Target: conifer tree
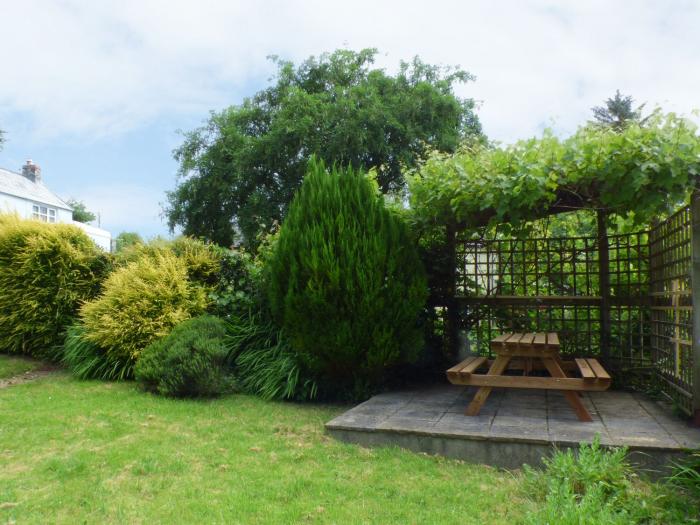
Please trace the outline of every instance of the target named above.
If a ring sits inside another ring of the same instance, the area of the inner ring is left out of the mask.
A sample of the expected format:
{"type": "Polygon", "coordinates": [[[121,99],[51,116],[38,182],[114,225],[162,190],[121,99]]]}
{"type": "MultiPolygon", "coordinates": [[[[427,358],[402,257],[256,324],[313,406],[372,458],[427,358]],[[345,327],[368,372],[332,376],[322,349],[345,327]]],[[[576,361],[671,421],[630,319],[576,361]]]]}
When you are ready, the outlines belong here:
{"type": "Polygon", "coordinates": [[[364,174],[349,168],[326,169],[323,162],[312,158],[302,186],[292,202],[269,267],[269,296],[272,312],[307,372],[317,381],[321,394],[333,397],[359,398],[366,395],[379,385],[388,367],[414,360],[423,342],[417,321],[427,295],[425,274],[406,225],[395,213],[386,208],[376,184],[364,174]]]}

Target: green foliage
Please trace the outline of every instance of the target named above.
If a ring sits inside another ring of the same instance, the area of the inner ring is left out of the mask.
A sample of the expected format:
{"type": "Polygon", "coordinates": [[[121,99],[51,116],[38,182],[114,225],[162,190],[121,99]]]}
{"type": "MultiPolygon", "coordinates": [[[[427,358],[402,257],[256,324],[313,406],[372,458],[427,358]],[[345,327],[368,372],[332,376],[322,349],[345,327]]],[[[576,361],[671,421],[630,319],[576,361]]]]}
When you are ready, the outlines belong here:
{"type": "Polygon", "coordinates": [[[577,453],[571,450],[557,451],[550,459],[544,459],[545,469],[540,472],[525,466],[522,492],[538,504],[538,509],[527,516],[526,522],[533,524],[582,525],[621,525],[651,523],[680,523],[694,516],[684,500],[661,486],[656,494],[650,493],[639,480],[626,460],[627,449],[623,448],[607,450],[600,446],[599,437],[590,445],[582,443],[577,453]]]}
{"type": "Polygon", "coordinates": [[[68,199],[67,204],[73,209],[72,216],[72,220],[83,223],[88,223],[93,221],[96,219],[96,215],[88,210],[84,203],[75,199],[68,199]]]}
{"type": "Polygon", "coordinates": [[[700,450],[693,450],[684,461],[676,463],[673,467],[673,473],[670,477],[669,480],[672,485],[679,487],[690,492],[696,499],[700,500],[700,450]]]}
{"type": "Polygon", "coordinates": [[[131,378],[133,374],[133,361],[109,355],[94,343],[85,337],[85,328],[79,323],[68,328],[62,353],[62,362],[77,379],[125,380],[131,378]]]}
{"type": "Polygon", "coordinates": [[[185,261],[169,251],[164,250],[134,260],[115,270],[104,283],[102,294],[94,300],[83,305],[80,311],[80,316],[85,328],[84,338],[101,348],[110,360],[118,360],[126,365],[135,362],[144,348],[155,340],[168,334],[173,327],[192,316],[202,313],[207,306],[206,291],[203,287],[190,281],[185,261]]]}
{"type": "Polygon", "coordinates": [[[260,314],[245,313],[231,316],[229,320],[229,334],[227,342],[229,353],[235,361],[236,373],[242,388],[246,391],[267,400],[280,399],[308,400],[316,397],[317,387],[314,381],[305,377],[305,373],[301,366],[298,355],[291,349],[280,331],[260,314]]]}
{"type": "Polygon", "coordinates": [[[65,329],[73,322],[80,304],[94,297],[99,291],[101,283],[111,267],[110,258],[98,249],[82,231],[73,226],[21,220],[13,216],[3,216],[0,220],[0,334],[0,351],[60,359],[51,349],[60,348],[65,329]]]}
{"type": "Polygon", "coordinates": [[[250,253],[240,249],[229,250],[222,248],[218,248],[221,258],[220,269],[216,285],[209,294],[211,305],[210,311],[220,317],[228,319],[259,308],[262,301],[262,267],[259,260],[252,257],[250,253]]]}
{"type": "Polygon", "coordinates": [[[206,243],[189,237],[181,236],[171,240],[156,238],[146,243],[135,243],[122,249],[117,255],[116,260],[120,266],[144,258],[155,258],[163,254],[176,256],[186,266],[188,278],[194,282],[204,285],[213,286],[218,282],[223,256],[225,251],[215,245],[206,243]]]}
{"type": "Polygon", "coordinates": [[[433,154],[418,171],[409,178],[410,202],[416,224],[422,228],[453,223],[468,228],[506,222],[518,224],[539,218],[551,211],[601,208],[612,214],[624,217],[632,216],[637,224],[645,223],[656,215],[672,208],[685,199],[696,183],[700,168],[700,138],[694,123],[671,114],[656,113],[642,126],[632,123],[619,132],[599,127],[582,127],[570,138],[561,141],[548,131],[542,138],[520,141],[511,146],[495,148],[475,144],[454,155],[433,154]]]}
{"type": "Polygon", "coordinates": [[[403,187],[403,166],[413,167],[429,147],[451,153],[465,137],[480,136],[481,130],[471,99],[461,99],[454,94],[453,85],[474,79],[466,71],[425,64],[417,58],[410,63],[402,63],[396,76],[372,67],[377,50],[367,49],[358,52],[341,50],[308,59],[297,67],[290,62],[275,59],[278,69],[275,84],[247,99],[241,104],[212,115],[206,126],[188,133],[175,156],[180,165],[180,179],[177,188],[168,195],[169,204],[165,211],[171,228],[181,225],[185,234],[206,238],[223,246],[231,246],[241,232],[247,244],[255,245],[257,234],[283,218],[293,195],[301,183],[309,157],[316,155],[330,164],[336,162],[365,170],[376,167],[379,185],[384,192],[403,187]]]}
{"type": "Polygon", "coordinates": [[[621,130],[631,123],[643,124],[647,120],[642,118],[642,111],[645,104],[642,104],[634,110],[633,105],[634,99],[630,96],[622,96],[617,89],[615,96],[607,99],[604,106],[597,106],[592,109],[595,121],[592,124],[611,128],[617,131],[621,130]]]}
{"type": "Polygon", "coordinates": [[[218,396],[232,389],[232,374],[224,341],[226,333],[226,325],[224,321],[213,316],[205,315],[185,321],[174,328],[170,334],[150,344],[143,352],[135,367],[135,376],[145,389],[167,396],[178,397],[207,397],[218,396]]]}
{"type": "Polygon", "coordinates": [[[269,300],[274,320],[282,329],[305,369],[309,371],[325,395],[361,397],[379,386],[386,368],[415,360],[422,343],[417,320],[427,295],[424,272],[406,225],[385,207],[381,196],[372,182],[361,173],[350,168],[327,171],[323,162],[312,159],[307,175],[291,206],[269,265],[269,300]]]}
{"type": "Polygon", "coordinates": [[[115,251],[118,253],[122,251],[127,248],[136,244],[145,244],[142,238],[137,232],[122,232],[115,238],[115,251]]]}

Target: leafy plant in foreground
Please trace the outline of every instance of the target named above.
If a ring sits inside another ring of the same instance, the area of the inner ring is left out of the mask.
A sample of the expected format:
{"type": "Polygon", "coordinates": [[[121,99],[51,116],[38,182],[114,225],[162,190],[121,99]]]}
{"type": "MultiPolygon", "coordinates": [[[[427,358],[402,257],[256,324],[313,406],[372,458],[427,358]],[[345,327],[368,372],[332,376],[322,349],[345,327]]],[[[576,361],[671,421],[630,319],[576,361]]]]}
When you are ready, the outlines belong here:
{"type": "Polygon", "coordinates": [[[582,443],[577,453],[570,449],[555,452],[551,458],[544,460],[544,469],[540,471],[525,466],[522,489],[523,493],[537,504],[537,510],[528,514],[526,522],[539,525],[548,524],[555,525],[621,525],[651,523],[680,523],[693,516],[693,510],[687,508],[687,501],[670,491],[662,484],[645,484],[636,475],[627,461],[625,448],[606,449],[601,446],[597,436],[591,444],[582,443]]]}

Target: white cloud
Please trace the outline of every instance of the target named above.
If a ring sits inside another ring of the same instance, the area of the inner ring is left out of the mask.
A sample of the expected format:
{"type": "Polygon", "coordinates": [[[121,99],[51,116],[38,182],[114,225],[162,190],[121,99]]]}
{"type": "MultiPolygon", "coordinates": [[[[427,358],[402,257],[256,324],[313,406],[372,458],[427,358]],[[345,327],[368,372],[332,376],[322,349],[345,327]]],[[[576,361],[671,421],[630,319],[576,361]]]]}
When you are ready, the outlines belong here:
{"type": "Polygon", "coordinates": [[[207,110],[240,101],[242,94],[251,94],[273,70],[264,57],[272,53],[297,60],[345,45],[352,48],[375,46],[382,50],[381,64],[392,66],[417,54],[428,62],[461,65],[479,77],[476,83],[460,88],[460,93],[484,101],[480,113],[488,135],[507,141],[536,133],[553,117],[560,131],[569,132],[590,116],[590,107],[612,94],[616,88],[648,102],[686,113],[699,105],[697,95],[700,82],[700,4],[690,1],[568,1],[432,2],[328,1],[265,2],[124,0],[111,2],[0,0],[0,60],[4,73],[0,85],[0,118],[10,113],[22,115],[36,134],[49,138],[64,134],[85,138],[104,137],[134,129],[163,116],[205,114],[207,110]]]}

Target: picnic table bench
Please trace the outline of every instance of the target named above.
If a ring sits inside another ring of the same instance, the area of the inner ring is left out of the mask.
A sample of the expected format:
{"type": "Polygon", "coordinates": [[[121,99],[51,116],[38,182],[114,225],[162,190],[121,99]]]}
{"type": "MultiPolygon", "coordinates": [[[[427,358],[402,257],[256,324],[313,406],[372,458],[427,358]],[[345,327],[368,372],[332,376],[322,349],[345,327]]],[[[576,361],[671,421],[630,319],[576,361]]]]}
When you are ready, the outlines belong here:
{"type": "Polygon", "coordinates": [[[477,416],[493,387],[561,390],[581,422],[593,420],[579,397],[583,391],[604,391],[610,387],[611,378],[597,359],[587,358],[579,358],[567,362],[562,359],[559,352],[560,348],[558,334],[553,333],[506,333],[492,340],[490,344],[492,350],[496,355],[495,359],[473,356],[467,358],[447,371],[447,378],[451,383],[459,385],[471,385],[480,387],[464,414],[477,416]],[[547,370],[549,377],[530,375],[535,370],[547,370]],[[522,370],[522,375],[502,375],[508,370],[522,370]],[[487,373],[477,373],[478,369],[488,367],[487,373]]]}

